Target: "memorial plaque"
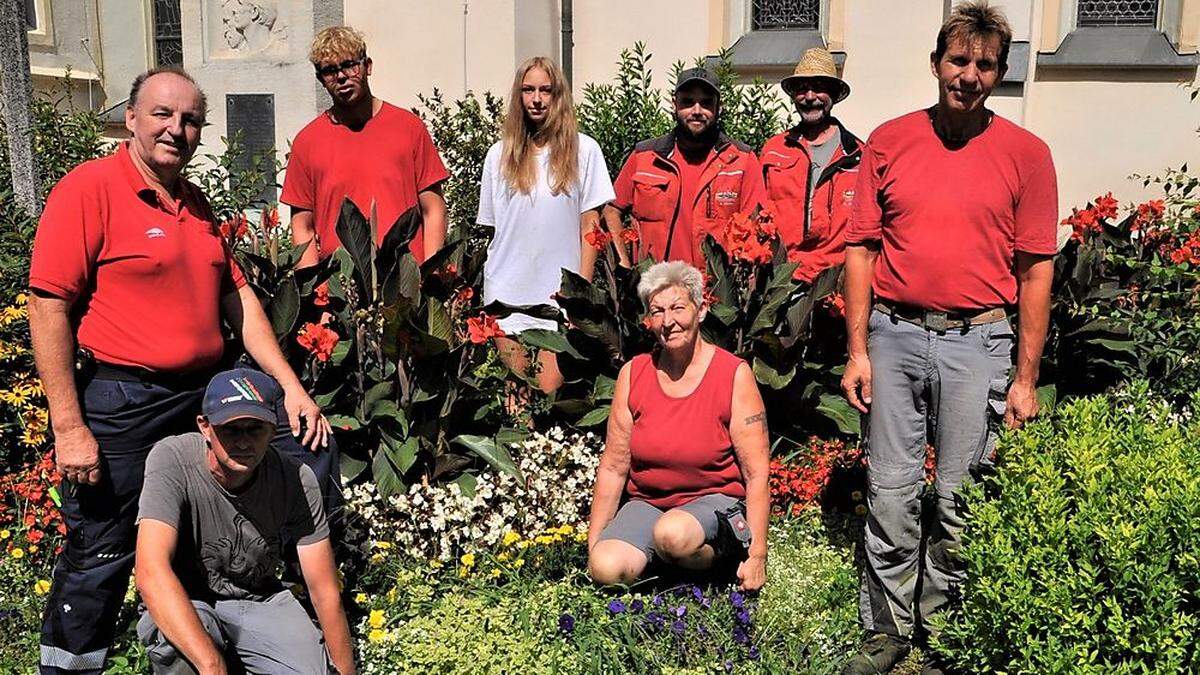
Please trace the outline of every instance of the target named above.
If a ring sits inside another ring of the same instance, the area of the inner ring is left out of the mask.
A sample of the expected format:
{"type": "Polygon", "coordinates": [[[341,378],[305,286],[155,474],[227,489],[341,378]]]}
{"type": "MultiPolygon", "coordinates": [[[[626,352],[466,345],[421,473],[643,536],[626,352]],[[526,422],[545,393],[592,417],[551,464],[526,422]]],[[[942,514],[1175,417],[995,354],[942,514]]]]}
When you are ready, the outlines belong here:
{"type": "Polygon", "coordinates": [[[234,170],[241,172],[249,171],[257,167],[263,174],[258,198],[265,202],[272,202],[276,200],[275,178],[274,174],[275,130],[274,94],[226,94],[226,136],[230,139],[237,139],[242,151],[234,165],[234,170]]]}

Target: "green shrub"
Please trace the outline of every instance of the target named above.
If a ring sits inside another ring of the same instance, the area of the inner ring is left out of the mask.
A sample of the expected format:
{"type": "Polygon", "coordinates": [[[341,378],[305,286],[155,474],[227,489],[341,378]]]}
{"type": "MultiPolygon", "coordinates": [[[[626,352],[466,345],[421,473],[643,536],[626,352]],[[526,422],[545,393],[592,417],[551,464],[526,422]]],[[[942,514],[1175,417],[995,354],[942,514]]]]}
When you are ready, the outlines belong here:
{"type": "Polygon", "coordinates": [[[1159,673],[1196,672],[1200,667],[1200,487],[1200,421],[1154,399],[1143,382],[1117,394],[1076,400],[1018,434],[1003,438],[999,473],[965,492],[970,514],[963,551],[969,570],[961,608],[949,615],[937,646],[970,672],[1044,673],[1159,673]]]}

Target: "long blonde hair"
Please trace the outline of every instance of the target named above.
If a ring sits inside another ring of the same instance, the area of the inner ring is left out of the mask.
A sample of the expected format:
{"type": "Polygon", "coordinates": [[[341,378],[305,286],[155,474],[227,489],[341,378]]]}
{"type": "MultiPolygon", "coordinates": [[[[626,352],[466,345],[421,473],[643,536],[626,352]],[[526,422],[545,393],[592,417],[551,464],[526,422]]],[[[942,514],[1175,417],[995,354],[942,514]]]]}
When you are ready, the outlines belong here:
{"type": "Polygon", "coordinates": [[[537,166],[535,160],[536,140],[548,145],[550,156],[548,181],[553,195],[568,193],[578,178],[578,129],[570,88],[562,71],[551,59],[539,56],[528,59],[518,67],[514,79],[502,131],[501,169],[503,177],[511,188],[526,194],[533,190],[537,179],[537,166]],[[552,100],[545,119],[539,129],[525,117],[521,89],[524,78],[535,67],[547,74],[551,82],[552,100]]]}

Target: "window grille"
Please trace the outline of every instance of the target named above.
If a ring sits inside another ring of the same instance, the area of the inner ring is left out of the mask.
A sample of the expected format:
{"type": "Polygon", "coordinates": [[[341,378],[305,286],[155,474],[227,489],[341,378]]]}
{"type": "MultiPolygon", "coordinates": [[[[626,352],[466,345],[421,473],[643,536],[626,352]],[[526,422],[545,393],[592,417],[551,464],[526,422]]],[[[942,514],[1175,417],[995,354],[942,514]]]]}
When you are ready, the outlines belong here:
{"type": "Polygon", "coordinates": [[[1096,26],[1156,26],[1158,0],[1078,0],[1078,25],[1083,27],[1096,26]]]}
{"type": "Polygon", "coordinates": [[[182,26],[180,8],[180,0],[154,0],[154,29],[155,57],[157,66],[182,65],[183,60],[182,49],[182,26]]]}
{"type": "Polygon", "coordinates": [[[820,0],[753,0],[752,11],[752,20],[753,30],[812,29],[817,29],[819,25],[819,12],[820,0]]]}

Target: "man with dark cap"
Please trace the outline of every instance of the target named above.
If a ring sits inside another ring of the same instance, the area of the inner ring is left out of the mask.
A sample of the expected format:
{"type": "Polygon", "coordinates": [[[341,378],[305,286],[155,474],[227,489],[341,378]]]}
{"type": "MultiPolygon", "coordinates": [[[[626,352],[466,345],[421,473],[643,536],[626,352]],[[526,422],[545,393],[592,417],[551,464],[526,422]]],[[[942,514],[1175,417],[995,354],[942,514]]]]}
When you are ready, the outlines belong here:
{"type": "Polygon", "coordinates": [[[823,270],[843,263],[845,255],[845,230],[851,211],[863,143],[831,115],[832,108],[851,93],[848,84],[838,76],[833,56],[824,49],[814,48],[805,51],[793,74],[782,80],[781,86],[794,104],[801,121],[792,128],[770,139],[764,146],[760,154],[767,194],[776,215],[776,222],[790,261],[798,264],[794,278],[809,283],[823,270]]]}
{"type": "Polygon", "coordinates": [[[135,579],[146,607],[137,629],[155,673],[293,672],[326,673],[330,661],[341,675],[355,672],[350,634],[340,597],[339,583],[320,489],[314,472],[301,461],[270,447],[276,424],[275,400],[281,394],[276,380],[258,371],[244,368],[219,373],[207,384],[197,425],[200,431],[163,438],[149,453],[139,505],[135,579]],[[280,582],[279,571],[284,559],[297,557],[320,629],[316,627],[290,590],[280,582]]]}
{"type": "MultiPolygon", "coordinates": [[[[750,147],[723,134],[720,127],[720,95],[716,76],[704,68],[692,68],[681,73],[674,91],[676,127],[665,135],[638,143],[626,161],[614,185],[616,197],[604,210],[606,224],[617,242],[621,242],[622,216],[629,213],[638,234],[634,252],[635,259],[650,257],[657,261],[682,260],[702,270],[705,266],[701,245],[706,234],[719,236],[731,215],[752,209],[765,201],[760,163],[750,147]]],[[[624,246],[620,243],[617,247],[621,262],[629,261],[624,246]]]]}

